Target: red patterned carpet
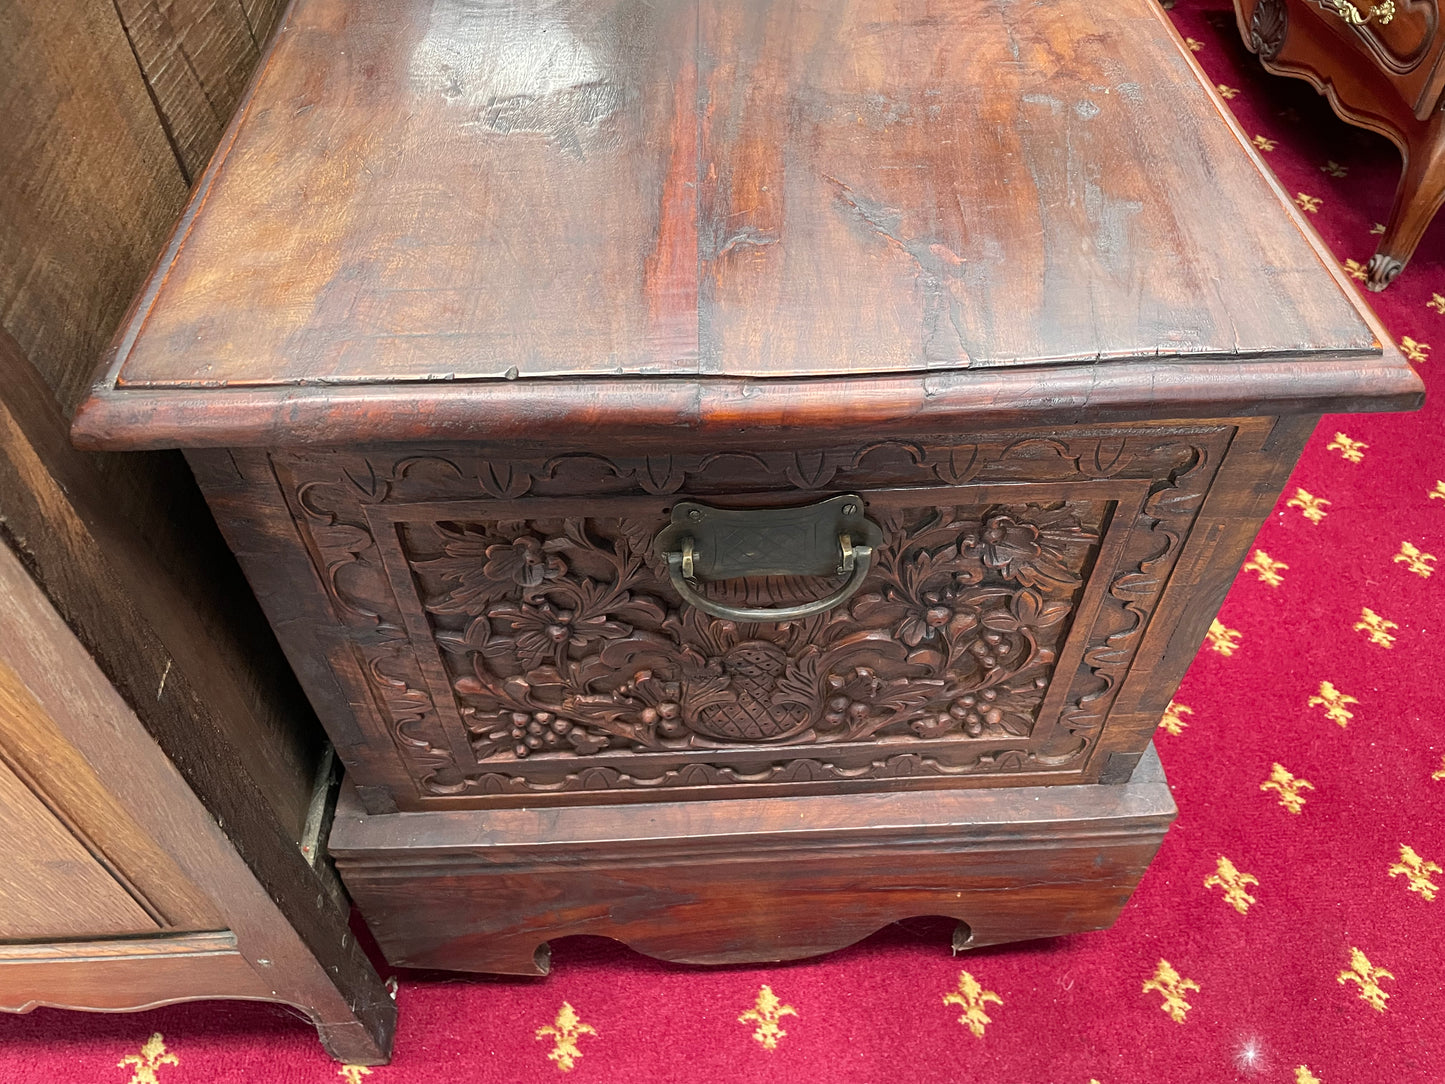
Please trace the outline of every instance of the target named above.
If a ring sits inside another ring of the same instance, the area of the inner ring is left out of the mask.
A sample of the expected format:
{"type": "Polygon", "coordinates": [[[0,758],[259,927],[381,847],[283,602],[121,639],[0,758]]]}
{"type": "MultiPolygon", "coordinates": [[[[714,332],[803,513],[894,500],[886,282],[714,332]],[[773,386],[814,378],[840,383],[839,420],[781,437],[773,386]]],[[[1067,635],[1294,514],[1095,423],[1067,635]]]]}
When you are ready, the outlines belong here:
{"type": "MultiPolygon", "coordinates": [[[[104,1084],[370,1082],[702,1081],[963,1082],[974,1084],[1140,1084],[1243,1081],[1350,1084],[1445,1082],[1445,718],[1438,648],[1445,623],[1445,511],[1445,389],[1433,366],[1445,363],[1445,226],[1437,225],[1399,281],[1370,301],[1426,378],[1436,399],[1421,414],[1325,418],[1156,738],[1182,813],[1119,924],[1107,932],[949,956],[948,924],[926,919],[900,924],[849,950],[803,964],[708,971],[662,965],[601,940],[555,943],[553,976],[535,982],[403,973],[398,992],[402,1020],[393,1065],[369,1071],[330,1064],[307,1025],[276,1006],[207,1003],[110,1018],[44,1010],[0,1021],[0,1081],[104,1084]]],[[[1400,160],[1384,141],[1339,123],[1306,84],[1265,76],[1242,47],[1226,5],[1182,0],[1174,19],[1263,157],[1348,269],[1367,263],[1390,200],[1400,160]]]]}

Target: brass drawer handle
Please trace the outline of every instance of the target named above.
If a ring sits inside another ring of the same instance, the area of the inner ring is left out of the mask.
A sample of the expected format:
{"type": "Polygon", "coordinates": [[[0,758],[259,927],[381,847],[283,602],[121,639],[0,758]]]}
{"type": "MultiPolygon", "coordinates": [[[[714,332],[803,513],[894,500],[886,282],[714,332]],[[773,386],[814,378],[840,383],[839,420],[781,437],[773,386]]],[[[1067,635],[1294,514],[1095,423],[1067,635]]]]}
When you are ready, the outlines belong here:
{"type": "Polygon", "coordinates": [[[863,515],[863,500],[859,495],[845,494],[806,507],[783,509],[721,509],[686,501],[674,506],[670,524],[658,534],[654,548],[666,560],[671,582],[685,602],[712,616],[743,622],[773,622],[793,620],[825,612],[848,600],[862,585],[883,535],[879,527],[863,515]],[[693,586],[697,583],[766,575],[847,576],[845,583],[823,598],[796,605],[756,608],[738,607],[707,598],[693,586]]]}
{"type": "Polygon", "coordinates": [[[1377,25],[1384,26],[1391,22],[1395,14],[1395,6],[1393,0],[1386,0],[1371,7],[1368,11],[1363,13],[1349,0],[1320,0],[1321,9],[1336,15],[1352,26],[1363,26],[1373,21],[1377,25]]]}

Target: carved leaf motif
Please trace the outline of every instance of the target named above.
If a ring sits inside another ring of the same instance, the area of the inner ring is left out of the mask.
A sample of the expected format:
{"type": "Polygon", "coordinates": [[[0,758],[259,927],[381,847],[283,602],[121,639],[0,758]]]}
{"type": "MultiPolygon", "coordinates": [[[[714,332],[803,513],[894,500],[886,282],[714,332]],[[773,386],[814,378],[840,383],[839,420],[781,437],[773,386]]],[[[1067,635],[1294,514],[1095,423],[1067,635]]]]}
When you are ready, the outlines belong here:
{"type": "Polygon", "coordinates": [[[314,524],[312,530],[313,536],[322,550],[356,555],[372,545],[371,535],[366,530],[344,523],[337,522],[326,524],[314,524]]]}
{"type": "Polygon", "coordinates": [[[388,492],[389,484],[378,476],[373,464],[368,460],[364,460],[353,469],[344,469],[343,472],[352,485],[370,501],[383,500],[388,492]]]}
{"type": "Polygon", "coordinates": [[[1288,24],[1288,13],[1285,0],[1258,0],[1251,17],[1249,45],[1251,50],[1267,61],[1273,61],[1282,47],[1286,36],[1288,24]]]}
{"type": "Polygon", "coordinates": [[[477,723],[479,753],[497,758],[510,746],[485,720],[511,711],[519,744],[556,754],[553,717],[570,727],[563,748],[580,755],[618,740],[637,750],[664,750],[698,735],[716,741],[854,741],[884,732],[904,737],[1026,736],[1043,694],[1031,676],[1052,666],[1054,633],[1072,607],[1082,563],[1098,536],[1070,508],[1031,506],[990,510],[943,508],[890,517],[892,534],[872,581],[847,614],[773,625],[738,625],[662,599],[672,593],[634,553],[634,539],[647,538],[655,522],[644,529],[626,519],[514,523],[503,542],[495,528],[461,525],[442,530],[444,556],[412,565],[443,585],[424,599],[451,657],[475,670],[453,678],[452,685],[477,723]],[[446,631],[455,616],[466,619],[464,630],[446,631]]]}
{"type": "Polygon", "coordinates": [[[942,450],[941,454],[931,458],[931,466],[936,476],[948,485],[962,485],[970,481],[977,475],[984,465],[979,446],[975,444],[970,444],[942,450]]]}
{"type": "Polygon", "coordinates": [[[1124,469],[1132,457],[1127,451],[1127,442],[1125,438],[1106,438],[1096,441],[1091,449],[1081,455],[1080,464],[1082,471],[1091,477],[1112,477],[1124,469]]]}
{"type": "Polygon", "coordinates": [[[649,456],[631,473],[646,492],[654,494],[668,494],[676,491],[685,482],[686,474],[679,460],[671,456],[649,456]]]}
{"type": "Polygon", "coordinates": [[[789,482],[801,489],[808,490],[817,489],[827,485],[837,473],[837,467],[829,453],[823,452],[810,453],[798,452],[790,456],[784,472],[789,482]]]}
{"type": "Polygon", "coordinates": [[[798,705],[809,709],[818,702],[820,676],[817,669],[817,653],[808,653],[800,658],[790,661],[783,677],[778,681],[771,701],[777,705],[798,705]]]}
{"type": "Polygon", "coordinates": [[[480,464],[478,472],[478,481],[483,492],[496,499],[515,499],[527,493],[533,485],[533,478],[531,473],[519,466],[507,461],[487,460],[480,464]]]}

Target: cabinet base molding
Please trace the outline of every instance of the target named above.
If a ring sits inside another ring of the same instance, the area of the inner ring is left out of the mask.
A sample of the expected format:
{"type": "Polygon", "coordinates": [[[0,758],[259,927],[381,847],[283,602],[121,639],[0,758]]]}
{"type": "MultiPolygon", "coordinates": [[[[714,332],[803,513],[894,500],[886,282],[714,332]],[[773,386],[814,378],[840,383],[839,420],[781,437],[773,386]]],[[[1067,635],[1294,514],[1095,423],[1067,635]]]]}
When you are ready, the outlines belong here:
{"type": "Polygon", "coordinates": [[[368,815],[350,787],[342,788],[329,851],[389,961],[396,965],[521,975],[547,975],[550,939],[572,935],[605,935],[657,959],[693,964],[762,963],[813,956],[846,947],[894,921],[924,915],[950,916],[964,924],[954,942],[971,947],[1106,928],[1116,919],[1160,845],[1177,811],[1152,745],[1127,783],[1004,788],[971,791],[836,795],[601,807],[415,812],[368,815]]]}

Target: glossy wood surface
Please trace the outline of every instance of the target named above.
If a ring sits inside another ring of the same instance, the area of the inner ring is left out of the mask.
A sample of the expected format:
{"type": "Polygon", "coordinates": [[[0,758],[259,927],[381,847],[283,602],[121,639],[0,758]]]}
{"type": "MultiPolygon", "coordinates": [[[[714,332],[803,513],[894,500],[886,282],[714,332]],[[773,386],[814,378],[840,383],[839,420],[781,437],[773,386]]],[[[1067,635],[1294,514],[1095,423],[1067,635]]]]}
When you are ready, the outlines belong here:
{"type": "Polygon", "coordinates": [[[1127,382],[1133,369],[1159,366],[1158,395],[1188,402],[1304,397],[1405,403],[1417,386],[1348,297],[1207,90],[1152,3],[981,6],[954,0],[924,10],[899,2],[567,0],[544,6],[303,0],[289,13],[254,91],[200,187],[77,427],[82,440],[117,445],[227,443],[278,442],[285,418],[308,440],[404,439],[462,414],[476,425],[521,423],[524,416],[589,395],[687,425],[707,398],[714,425],[756,391],[778,417],[810,401],[819,374],[848,378],[848,395],[893,414],[941,394],[923,374],[953,370],[943,392],[960,411],[1024,400],[1033,368],[1064,387],[1127,382]],[[344,419],[324,416],[335,397],[360,388],[380,399],[344,419]],[[406,405],[392,424],[367,424],[389,396],[406,405]],[[1350,379],[1341,361],[1380,371],[1367,388],[1350,379]],[[528,378],[567,374],[588,379],[528,388],[528,378]]]}

